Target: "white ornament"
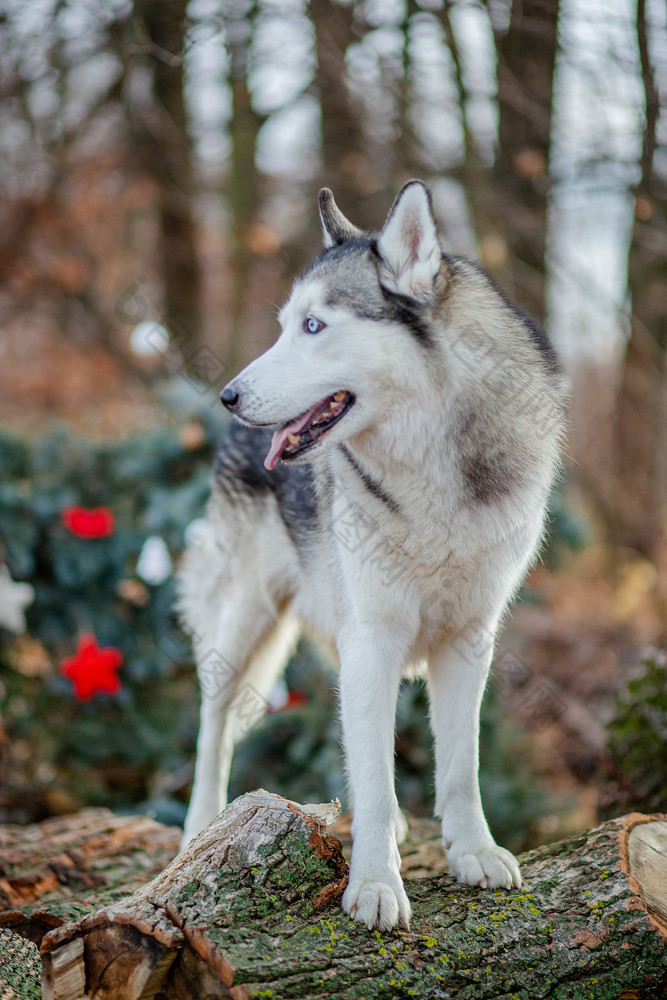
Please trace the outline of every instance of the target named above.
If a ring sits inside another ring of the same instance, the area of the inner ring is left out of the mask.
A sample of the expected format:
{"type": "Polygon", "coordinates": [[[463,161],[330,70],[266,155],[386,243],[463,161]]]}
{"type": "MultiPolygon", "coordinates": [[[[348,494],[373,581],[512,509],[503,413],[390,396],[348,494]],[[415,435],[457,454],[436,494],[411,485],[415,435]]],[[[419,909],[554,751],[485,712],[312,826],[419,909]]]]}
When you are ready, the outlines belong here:
{"type": "Polygon", "coordinates": [[[0,625],[14,633],[21,633],[26,630],[25,609],[34,600],[35,592],[31,585],[13,581],[6,566],[0,566],[0,625]]]}
{"type": "Polygon", "coordinates": [[[170,348],[170,342],[169,333],[163,325],[154,321],[146,320],[139,323],[132,331],[130,338],[130,345],[133,352],[140,357],[160,356],[166,354],[170,348]]]}
{"type": "Polygon", "coordinates": [[[285,681],[282,677],[277,680],[267,700],[267,706],[270,711],[276,712],[286,707],[289,701],[289,692],[285,681]]]}
{"type": "Polygon", "coordinates": [[[137,563],[136,572],[145,582],[151,585],[160,585],[171,575],[173,567],[172,562],[167,546],[162,538],[154,535],[147,538],[141,550],[137,563]]]}

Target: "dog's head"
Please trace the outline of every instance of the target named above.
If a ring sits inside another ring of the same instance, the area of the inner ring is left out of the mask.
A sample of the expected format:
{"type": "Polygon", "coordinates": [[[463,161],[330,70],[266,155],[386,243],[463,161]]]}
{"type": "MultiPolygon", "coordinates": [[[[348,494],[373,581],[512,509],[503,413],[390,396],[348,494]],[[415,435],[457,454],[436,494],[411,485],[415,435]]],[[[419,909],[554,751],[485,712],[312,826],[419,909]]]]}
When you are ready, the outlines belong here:
{"type": "Polygon", "coordinates": [[[319,200],[325,250],[296,282],[289,299],[278,316],[283,331],[274,345],[233,379],[221,392],[222,403],[238,418],[250,426],[275,428],[265,466],[271,470],[278,461],[309,460],[326,447],[349,440],[386,418],[391,407],[418,391],[412,374],[407,386],[404,373],[414,371],[415,340],[420,341],[416,349],[428,351],[431,334],[430,317],[436,298],[436,279],[440,271],[442,255],[428,191],[420,181],[411,181],[400,192],[379,235],[368,234],[353,226],[339,210],[329,189],[322,189],[319,200]]]}

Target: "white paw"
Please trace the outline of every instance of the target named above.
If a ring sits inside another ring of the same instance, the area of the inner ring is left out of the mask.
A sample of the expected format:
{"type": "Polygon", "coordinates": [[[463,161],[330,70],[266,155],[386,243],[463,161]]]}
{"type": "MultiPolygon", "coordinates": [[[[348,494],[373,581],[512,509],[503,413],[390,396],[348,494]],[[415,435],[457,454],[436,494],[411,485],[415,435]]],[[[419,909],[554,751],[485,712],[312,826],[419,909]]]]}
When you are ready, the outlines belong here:
{"type": "Polygon", "coordinates": [[[494,845],[474,852],[458,851],[451,848],[447,853],[451,872],[460,882],[485,888],[519,888],[522,884],[519,866],[513,855],[507,849],[494,845]]]}
{"type": "Polygon", "coordinates": [[[342,899],[342,908],[356,921],[364,924],[370,929],[388,930],[399,924],[408,930],[411,913],[411,907],[400,877],[396,880],[392,878],[392,885],[384,882],[369,880],[359,880],[349,884],[342,899]]]}

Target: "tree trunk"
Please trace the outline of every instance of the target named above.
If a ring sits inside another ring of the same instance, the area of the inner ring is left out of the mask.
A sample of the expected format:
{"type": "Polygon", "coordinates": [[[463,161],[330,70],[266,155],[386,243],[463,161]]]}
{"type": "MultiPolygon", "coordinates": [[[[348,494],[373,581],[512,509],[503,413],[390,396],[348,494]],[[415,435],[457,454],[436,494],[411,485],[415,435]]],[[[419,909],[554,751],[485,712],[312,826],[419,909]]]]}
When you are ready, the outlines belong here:
{"type": "MultiPolygon", "coordinates": [[[[522,857],[523,890],[489,892],[457,884],[448,875],[407,881],[414,912],[411,931],[376,932],[352,922],[339,908],[347,870],[339,841],[326,830],[333,806],[301,806],[260,790],[238,798],[154,880],[121,899],[117,892],[99,896],[96,910],[75,894],[69,904],[72,922],[48,929],[63,918],[52,905],[16,908],[2,917],[5,925],[41,942],[44,1000],[148,1000],[152,998],[307,998],[458,997],[467,1000],[607,999],[659,1000],[667,986],[665,943],[667,936],[667,817],[634,814],[609,822],[581,836],[528,853],[522,857]]],[[[15,997],[36,996],[34,983],[15,988],[15,997]]]]}
{"type": "Polygon", "coordinates": [[[266,117],[253,110],[249,85],[250,56],[257,11],[257,3],[243,0],[227,0],[225,19],[227,37],[226,44],[229,59],[229,84],[231,89],[232,111],[229,128],[232,149],[228,177],[224,185],[224,193],[230,216],[230,234],[228,264],[231,276],[231,297],[225,359],[229,375],[235,374],[239,367],[251,359],[245,356],[244,347],[248,340],[248,330],[255,326],[249,310],[256,291],[256,273],[258,257],[253,248],[252,232],[262,200],[261,179],[255,160],[257,137],[266,117]]]}
{"type": "MultiPolygon", "coordinates": [[[[637,7],[637,37],[645,101],[645,129],[640,161],[641,179],[635,190],[635,222],[629,254],[628,277],[632,306],[631,328],[623,365],[614,423],[616,475],[611,483],[612,537],[616,544],[636,549],[659,565],[665,531],[662,513],[667,503],[667,301],[665,292],[667,276],[667,183],[654,169],[660,100],[650,54],[645,0],[639,0],[637,7]]],[[[667,592],[660,595],[667,609],[667,592]]]]}
{"type": "Polygon", "coordinates": [[[554,68],[557,45],[558,0],[522,0],[511,5],[511,18],[508,30],[496,33],[499,122],[498,147],[494,167],[490,173],[478,166],[474,151],[469,151],[468,159],[473,161],[464,169],[464,183],[472,188],[470,195],[478,232],[482,240],[482,258],[506,293],[540,324],[545,322],[545,266],[547,199],[550,187],[549,157],[554,68]]]}
{"type": "Polygon", "coordinates": [[[308,11],[315,30],[317,63],[315,86],[321,107],[321,154],[323,166],[318,178],[322,185],[332,188],[337,202],[346,216],[360,228],[374,230],[387,206],[387,192],[382,189],[381,180],[369,158],[369,150],[362,117],[362,108],[349,90],[346,57],[348,47],[354,42],[360,42],[367,27],[366,22],[359,19],[358,6],[325,0],[309,0],[308,11]]]}
{"type": "Polygon", "coordinates": [[[136,150],[142,166],[156,184],[158,192],[159,250],[165,307],[164,321],[192,373],[197,377],[200,357],[196,350],[201,334],[201,280],[196,241],[196,228],[192,211],[192,201],[194,189],[191,146],[183,91],[184,45],[188,0],[134,0],[134,9],[138,19],[135,24],[153,70],[153,93],[154,107],[150,116],[129,105],[128,114],[136,150]]]}

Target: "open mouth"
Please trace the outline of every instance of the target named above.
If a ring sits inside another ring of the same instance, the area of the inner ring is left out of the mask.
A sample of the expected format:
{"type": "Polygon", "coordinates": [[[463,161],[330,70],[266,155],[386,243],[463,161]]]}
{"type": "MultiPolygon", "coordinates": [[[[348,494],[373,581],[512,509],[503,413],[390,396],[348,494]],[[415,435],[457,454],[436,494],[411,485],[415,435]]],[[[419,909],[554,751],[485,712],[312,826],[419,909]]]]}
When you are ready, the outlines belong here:
{"type": "Polygon", "coordinates": [[[269,451],[264,461],[265,469],[272,470],[279,459],[287,461],[303,453],[317,443],[345,414],[355,402],[354,394],[341,390],[327,397],[305,413],[284,425],[274,432],[269,451]]]}

